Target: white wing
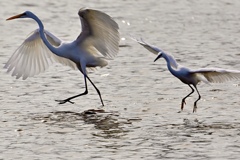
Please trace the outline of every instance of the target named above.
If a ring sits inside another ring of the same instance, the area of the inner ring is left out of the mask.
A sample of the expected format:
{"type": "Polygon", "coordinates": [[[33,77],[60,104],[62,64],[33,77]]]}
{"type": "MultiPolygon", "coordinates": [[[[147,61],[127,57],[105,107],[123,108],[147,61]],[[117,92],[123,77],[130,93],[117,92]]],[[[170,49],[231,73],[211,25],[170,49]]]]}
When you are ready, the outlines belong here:
{"type": "Polygon", "coordinates": [[[131,37],[132,39],[140,44],[149,51],[157,55],[159,53],[163,53],[167,55],[169,59],[169,61],[172,67],[174,67],[176,69],[178,68],[178,64],[176,60],[175,60],[173,56],[166,53],[162,50],[155,46],[149,44],[142,39],[142,38],[139,40],[135,38],[131,37]]]}
{"type": "MultiPolygon", "coordinates": [[[[9,72],[13,69],[12,76],[16,76],[17,79],[21,77],[24,79],[28,78],[26,77],[31,77],[44,71],[54,62],[56,62],[60,63],[64,65],[67,65],[74,69],[77,69],[75,63],[65,58],[60,57],[52,53],[43,42],[40,37],[39,33],[39,29],[37,29],[31,33],[27,38],[18,48],[11,57],[5,65],[4,68],[8,68],[7,72],[9,72]]],[[[57,47],[61,44],[61,40],[59,39],[49,32],[45,30],[45,34],[48,40],[52,45],[57,47]]]]}
{"type": "Polygon", "coordinates": [[[155,46],[149,44],[142,39],[142,38],[139,40],[135,38],[131,37],[131,38],[140,44],[148,50],[153,53],[157,55],[159,52],[162,53],[164,53],[163,50],[162,50],[155,46]]]}
{"type": "Polygon", "coordinates": [[[89,9],[80,9],[78,13],[78,14],[80,18],[82,27],[82,31],[81,33],[76,40],[80,47],[86,50],[93,55],[102,57],[103,56],[108,59],[112,59],[117,55],[119,48],[119,44],[120,38],[118,30],[119,30],[118,24],[108,15],[100,11],[89,9]],[[94,46],[95,50],[92,48],[94,46]]]}
{"type": "Polygon", "coordinates": [[[198,74],[200,74],[204,76],[209,82],[214,83],[220,83],[225,82],[231,80],[235,80],[240,79],[240,71],[234,70],[228,70],[216,68],[202,68],[204,69],[200,69],[193,71],[191,71],[191,73],[198,74]]]}

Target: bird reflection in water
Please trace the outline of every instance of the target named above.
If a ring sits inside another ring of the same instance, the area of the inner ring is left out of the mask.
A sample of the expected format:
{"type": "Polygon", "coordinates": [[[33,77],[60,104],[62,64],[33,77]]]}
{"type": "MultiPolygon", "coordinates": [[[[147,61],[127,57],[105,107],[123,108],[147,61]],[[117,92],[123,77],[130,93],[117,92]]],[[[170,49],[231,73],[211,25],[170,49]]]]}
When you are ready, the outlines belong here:
{"type": "Polygon", "coordinates": [[[116,112],[106,112],[105,110],[99,109],[90,109],[85,111],[78,113],[80,112],[66,111],[61,111],[51,112],[50,114],[46,115],[38,115],[33,117],[32,119],[41,121],[45,123],[45,124],[52,125],[63,126],[81,130],[81,125],[77,125],[75,124],[80,124],[82,120],[85,124],[93,124],[95,129],[100,130],[96,132],[91,133],[95,136],[106,138],[120,138],[125,135],[128,131],[126,126],[124,125],[131,125],[131,121],[127,119],[123,118],[116,112]]]}

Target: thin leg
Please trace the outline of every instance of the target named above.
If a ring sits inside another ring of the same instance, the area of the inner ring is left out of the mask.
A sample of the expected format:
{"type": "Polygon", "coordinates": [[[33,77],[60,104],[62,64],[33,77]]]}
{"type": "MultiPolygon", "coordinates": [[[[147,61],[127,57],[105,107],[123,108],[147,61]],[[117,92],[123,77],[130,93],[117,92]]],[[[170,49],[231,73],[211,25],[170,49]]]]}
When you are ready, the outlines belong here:
{"type": "Polygon", "coordinates": [[[67,102],[69,102],[73,104],[75,103],[70,100],[80,96],[88,94],[88,90],[87,85],[86,76],[84,75],[85,88],[85,92],[82,93],[68,98],[63,100],[54,100],[60,103],[58,104],[63,104],[67,102]]]}
{"type": "Polygon", "coordinates": [[[198,90],[196,86],[194,86],[199,96],[198,98],[194,103],[193,113],[196,112],[197,108],[197,102],[201,99],[201,95],[200,95],[198,90]]]}
{"type": "Polygon", "coordinates": [[[103,101],[101,95],[101,94],[99,90],[94,84],[88,76],[86,75],[87,78],[91,83],[97,92],[100,98],[102,105],[103,107],[104,105],[103,101]]]}
{"type": "Polygon", "coordinates": [[[194,94],[194,90],[192,86],[188,84],[188,85],[192,90],[189,94],[182,99],[181,108],[182,111],[184,107],[184,104],[186,104],[185,99],[191,95],[193,92],[194,94]]]}
{"type": "Polygon", "coordinates": [[[87,75],[84,75],[85,87],[86,88],[85,92],[74,96],[68,98],[64,100],[55,100],[60,103],[58,104],[65,104],[63,103],[69,102],[73,104],[73,103],[75,103],[70,100],[80,96],[88,94],[88,91],[86,77],[88,79],[96,90],[100,98],[102,104],[104,107],[104,105],[101,95],[100,91],[98,89],[87,75]]]}

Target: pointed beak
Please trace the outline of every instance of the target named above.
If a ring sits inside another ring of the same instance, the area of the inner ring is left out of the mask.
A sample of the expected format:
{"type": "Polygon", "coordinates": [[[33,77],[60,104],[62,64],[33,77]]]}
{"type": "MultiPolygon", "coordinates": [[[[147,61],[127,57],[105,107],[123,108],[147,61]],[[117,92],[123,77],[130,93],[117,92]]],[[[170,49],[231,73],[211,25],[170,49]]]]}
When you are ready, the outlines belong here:
{"type": "Polygon", "coordinates": [[[154,62],[158,60],[158,59],[162,57],[162,56],[161,52],[156,58],[154,61],[154,62]]]}
{"type": "Polygon", "coordinates": [[[12,20],[18,18],[19,18],[25,14],[22,14],[24,13],[20,14],[10,17],[7,19],[5,20],[12,20]]]}

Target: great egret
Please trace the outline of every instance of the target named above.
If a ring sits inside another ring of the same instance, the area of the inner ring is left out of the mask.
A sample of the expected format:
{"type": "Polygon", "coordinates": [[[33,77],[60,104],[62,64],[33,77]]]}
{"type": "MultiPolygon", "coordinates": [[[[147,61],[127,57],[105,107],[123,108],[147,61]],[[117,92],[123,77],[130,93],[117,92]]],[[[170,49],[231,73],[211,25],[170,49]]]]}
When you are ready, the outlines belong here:
{"type": "Polygon", "coordinates": [[[97,67],[103,67],[108,64],[107,60],[111,60],[117,55],[119,48],[119,43],[120,39],[118,30],[119,30],[118,24],[108,15],[100,11],[91,9],[80,9],[78,13],[81,23],[82,31],[75,41],[69,42],[64,42],[46,30],[45,29],[40,19],[36,15],[29,11],[8,18],[7,20],[12,20],[18,18],[31,18],[37,22],[40,28],[33,31],[30,35],[13,54],[4,67],[4,68],[8,68],[7,72],[13,71],[11,76],[16,76],[17,79],[21,77],[24,79],[35,75],[46,70],[51,63],[56,62],[69,66],[74,69],[79,69],[84,76],[85,88],[85,92],[68,98],[63,100],[55,100],[62,104],[68,102],[73,103],[71,100],[77,97],[88,94],[87,82],[87,78],[96,90],[100,98],[102,105],[104,106],[100,91],[98,89],[87,75],[88,71],[97,67]]]}
{"type": "Polygon", "coordinates": [[[219,83],[234,79],[240,79],[240,71],[234,70],[229,70],[217,68],[205,68],[194,70],[184,67],[178,64],[172,55],[170,55],[155,46],[151,45],[147,43],[142,39],[138,40],[134,38],[132,39],[136,41],[148,50],[153,53],[157,55],[158,54],[157,58],[154,61],[154,62],[158,60],[158,59],[162,57],[166,60],[168,69],[172,74],[184,83],[188,85],[191,89],[192,91],[186,96],[182,99],[181,108],[182,111],[184,107],[184,104],[186,104],[185,99],[191,95],[195,90],[193,89],[195,88],[198,94],[198,98],[194,103],[193,112],[196,112],[197,107],[197,103],[201,98],[201,96],[197,88],[197,84],[202,81],[203,82],[208,84],[211,83],[219,83]]]}

